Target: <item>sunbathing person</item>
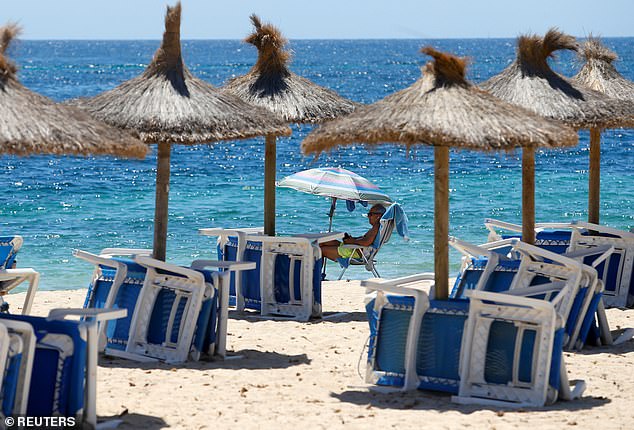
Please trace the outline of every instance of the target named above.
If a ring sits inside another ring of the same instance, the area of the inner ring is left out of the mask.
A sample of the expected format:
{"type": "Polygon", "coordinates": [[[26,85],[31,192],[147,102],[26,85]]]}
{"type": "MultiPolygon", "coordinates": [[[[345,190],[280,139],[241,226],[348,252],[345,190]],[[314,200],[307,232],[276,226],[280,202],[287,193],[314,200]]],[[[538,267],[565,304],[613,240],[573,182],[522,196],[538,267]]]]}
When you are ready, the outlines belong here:
{"type": "Polygon", "coordinates": [[[372,206],[368,213],[368,220],[372,227],[362,236],[356,237],[351,237],[348,233],[344,233],[343,242],[336,240],[325,242],[320,244],[321,251],[323,257],[335,261],[339,258],[361,258],[358,250],[343,247],[343,245],[351,245],[368,246],[372,245],[375,241],[379,232],[380,220],[386,210],[382,205],[377,204],[372,206]]]}

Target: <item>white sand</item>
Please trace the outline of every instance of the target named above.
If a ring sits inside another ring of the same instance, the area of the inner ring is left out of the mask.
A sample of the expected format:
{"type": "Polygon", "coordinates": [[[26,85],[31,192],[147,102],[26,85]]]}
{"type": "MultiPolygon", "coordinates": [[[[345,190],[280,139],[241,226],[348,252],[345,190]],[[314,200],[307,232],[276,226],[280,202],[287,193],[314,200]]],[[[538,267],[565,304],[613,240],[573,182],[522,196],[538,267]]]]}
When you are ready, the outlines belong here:
{"type": "MultiPolygon", "coordinates": [[[[584,378],[588,386],[583,398],[572,402],[560,402],[545,408],[518,411],[452,404],[448,395],[420,391],[408,394],[376,394],[361,388],[363,381],[357,373],[365,370],[365,355],[358,366],[363,347],[369,333],[363,307],[364,291],[359,282],[324,282],[323,295],[325,313],[348,312],[346,316],[308,323],[263,320],[241,316],[231,311],[229,325],[228,350],[246,356],[240,360],[189,363],[179,366],[160,364],[141,364],[101,356],[98,372],[97,410],[100,417],[110,417],[122,414],[125,423],[119,428],[237,429],[328,429],[344,427],[348,429],[424,428],[520,428],[559,429],[563,428],[634,429],[634,340],[614,347],[588,348],[581,353],[565,354],[570,379],[584,378]]],[[[33,314],[44,315],[53,307],[81,307],[86,290],[73,291],[39,292],[36,297],[33,314]]],[[[634,327],[634,310],[610,309],[607,314],[612,328],[634,327]]],[[[12,303],[21,303],[22,295],[10,296],[12,303]]]]}

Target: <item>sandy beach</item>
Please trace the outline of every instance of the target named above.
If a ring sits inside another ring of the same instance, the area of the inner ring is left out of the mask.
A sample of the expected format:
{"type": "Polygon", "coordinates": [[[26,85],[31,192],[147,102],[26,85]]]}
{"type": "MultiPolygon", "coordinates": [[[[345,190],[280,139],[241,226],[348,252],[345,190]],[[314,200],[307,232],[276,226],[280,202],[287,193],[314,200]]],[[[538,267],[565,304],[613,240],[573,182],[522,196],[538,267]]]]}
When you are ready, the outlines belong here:
{"type": "MultiPolygon", "coordinates": [[[[359,373],[363,374],[365,366],[364,344],[369,334],[363,306],[364,290],[357,281],[324,282],[323,312],[333,318],[304,322],[263,320],[230,312],[228,348],[232,355],[240,355],[244,358],[221,361],[191,362],[183,365],[143,364],[100,356],[98,375],[97,409],[100,419],[119,416],[124,422],[119,429],[157,429],[161,428],[190,429],[325,429],[340,428],[355,429],[378,428],[522,428],[559,429],[571,426],[578,428],[629,429],[634,423],[634,387],[631,370],[634,366],[634,341],[611,347],[589,347],[580,353],[566,353],[565,358],[570,379],[585,379],[588,387],[582,399],[531,410],[509,410],[452,404],[448,395],[421,391],[405,394],[384,394],[368,392],[359,373]]],[[[86,290],[69,291],[41,291],[36,296],[33,313],[40,316],[57,307],[81,307],[86,290]]],[[[634,310],[609,309],[607,314],[612,328],[634,327],[634,310]]],[[[12,303],[21,303],[24,295],[9,296],[12,303]]]]}

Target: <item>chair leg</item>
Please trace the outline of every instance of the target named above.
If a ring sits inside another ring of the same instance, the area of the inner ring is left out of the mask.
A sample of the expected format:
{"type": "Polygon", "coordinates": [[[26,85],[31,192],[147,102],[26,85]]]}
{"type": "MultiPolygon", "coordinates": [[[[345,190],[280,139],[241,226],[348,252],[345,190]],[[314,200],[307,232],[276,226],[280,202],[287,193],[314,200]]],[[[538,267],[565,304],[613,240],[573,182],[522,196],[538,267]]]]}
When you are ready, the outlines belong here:
{"type": "Polygon", "coordinates": [[[340,274],[337,280],[341,280],[344,274],[348,267],[343,267],[343,269],[340,274]]]}

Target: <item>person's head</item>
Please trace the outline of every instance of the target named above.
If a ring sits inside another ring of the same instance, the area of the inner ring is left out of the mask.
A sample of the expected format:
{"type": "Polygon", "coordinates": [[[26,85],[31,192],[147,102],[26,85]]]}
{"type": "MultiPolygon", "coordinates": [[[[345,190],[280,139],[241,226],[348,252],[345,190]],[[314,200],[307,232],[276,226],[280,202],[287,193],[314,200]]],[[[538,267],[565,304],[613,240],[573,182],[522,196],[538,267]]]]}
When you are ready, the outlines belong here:
{"type": "Polygon", "coordinates": [[[381,218],[386,211],[385,207],[379,204],[376,204],[372,206],[368,212],[368,218],[370,225],[374,225],[379,222],[381,218]]]}

